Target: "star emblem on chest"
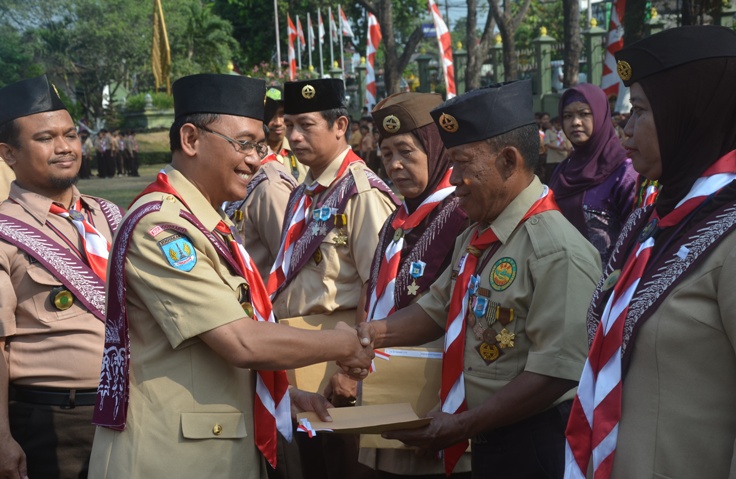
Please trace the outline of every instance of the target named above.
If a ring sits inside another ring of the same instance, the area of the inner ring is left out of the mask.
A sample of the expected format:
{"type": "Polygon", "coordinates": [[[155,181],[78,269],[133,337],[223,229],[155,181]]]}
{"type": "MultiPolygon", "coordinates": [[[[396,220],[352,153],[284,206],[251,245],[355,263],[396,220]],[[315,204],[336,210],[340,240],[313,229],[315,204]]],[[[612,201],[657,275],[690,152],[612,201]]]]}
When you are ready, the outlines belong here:
{"type": "Polygon", "coordinates": [[[496,338],[501,348],[510,348],[514,347],[514,342],[515,334],[510,332],[504,328],[497,336],[496,334],[496,338]]]}
{"type": "Polygon", "coordinates": [[[413,283],[408,286],[408,294],[413,296],[417,295],[419,289],[419,285],[415,284],[417,283],[413,283]]]}
{"type": "Polygon", "coordinates": [[[315,222],[316,223],[312,223],[311,228],[311,235],[313,236],[317,236],[320,232],[321,228],[319,223],[315,222]]]}

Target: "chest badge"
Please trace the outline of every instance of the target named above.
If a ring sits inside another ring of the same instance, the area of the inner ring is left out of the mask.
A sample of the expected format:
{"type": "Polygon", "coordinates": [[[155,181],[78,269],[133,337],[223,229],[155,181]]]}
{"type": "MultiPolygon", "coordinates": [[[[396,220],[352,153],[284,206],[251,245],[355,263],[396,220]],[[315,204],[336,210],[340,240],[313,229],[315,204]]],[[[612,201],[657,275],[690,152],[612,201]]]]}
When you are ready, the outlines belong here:
{"type": "Polygon", "coordinates": [[[503,257],[495,263],[491,271],[489,279],[491,288],[496,291],[504,291],[512,284],[516,277],[517,271],[517,264],[515,260],[509,257],[503,257]]]}

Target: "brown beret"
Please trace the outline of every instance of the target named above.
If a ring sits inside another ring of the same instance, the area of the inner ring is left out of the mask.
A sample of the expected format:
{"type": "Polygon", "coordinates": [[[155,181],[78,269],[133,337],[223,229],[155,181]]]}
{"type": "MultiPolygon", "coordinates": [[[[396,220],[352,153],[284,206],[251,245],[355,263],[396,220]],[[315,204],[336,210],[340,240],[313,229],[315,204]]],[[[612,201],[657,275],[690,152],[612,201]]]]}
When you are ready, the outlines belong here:
{"type": "Polygon", "coordinates": [[[410,132],[434,122],[429,112],[442,102],[442,97],[438,94],[406,92],[402,92],[390,96],[378,103],[371,114],[382,138],[410,132]]]}

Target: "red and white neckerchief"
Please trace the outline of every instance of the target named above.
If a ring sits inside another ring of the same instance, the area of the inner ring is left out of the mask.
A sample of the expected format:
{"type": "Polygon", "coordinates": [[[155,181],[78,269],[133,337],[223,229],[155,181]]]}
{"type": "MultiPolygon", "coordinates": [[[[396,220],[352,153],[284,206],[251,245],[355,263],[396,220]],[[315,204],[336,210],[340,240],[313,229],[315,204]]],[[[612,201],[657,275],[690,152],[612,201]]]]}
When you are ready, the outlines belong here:
{"type": "Polygon", "coordinates": [[[262,166],[270,162],[274,161],[278,161],[278,158],[276,154],[272,152],[262,159],[260,165],[262,166]]]}
{"type": "Polygon", "coordinates": [[[369,305],[367,321],[386,318],[396,310],[395,297],[395,283],[401,261],[401,254],[404,244],[404,237],[406,233],[418,225],[448,196],[454,192],[455,187],[450,185],[449,178],[453,169],[449,169],[434,192],[424,200],[412,214],[409,214],[405,201],[390,225],[395,232],[401,227],[403,234],[394,237],[387,247],[382,259],[375,288],[369,296],[369,305]]]}
{"type": "Polygon", "coordinates": [[[363,162],[358,157],[348,154],[344,159],[335,177],[329,186],[323,186],[316,181],[305,187],[304,193],[295,206],[292,212],[287,232],[281,245],[276,259],[269,275],[267,287],[268,292],[271,296],[278,290],[285,280],[290,267],[294,243],[301,237],[305,229],[309,212],[313,202],[313,198],[330,187],[343,176],[349,165],[355,162],[363,162]]]}
{"type": "Polygon", "coordinates": [[[88,264],[95,274],[105,281],[106,277],[108,259],[110,244],[104,236],[86,220],[83,211],[81,200],[77,200],[71,211],[69,211],[53,202],[50,207],[50,213],[54,214],[67,219],[75,226],[79,233],[83,244],[88,264]]]}
{"type": "MultiPolygon", "coordinates": [[[[254,408],[254,428],[256,445],[268,462],[275,468],[277,464],[277,429],[290,442],[292,437],[290,398],[288,391],[289,383],[285,371],[281,370],[271,371],[257,370],[256,394],[254,408]]],[[[250,256],[240,243],[235,240],[236,236],[224,222],[220,221],[215,230],[224,235],[233,256],[238,264],[249,287],[255,320],[265,322],[275,323],[271,302],[264,285],[250,256]]]]}
{"type": "MultiPolygon", "coordinates": [[[[615,453],[622,406],[622,347],[624,326],[629,306],[645,271],[656,239],[651,236],[638,245],[637,249],[627,259],[605,307],[585,364],[566,430],[567,435],[565,478],[582,479],[586,477],[589,463],[592,457],[595,479],[606,479],[610,477],[615,453]]],[[[647,227],[654,230],[656,226],[663,228],[677,225],[709,197],[736,179],[736,150],[723,157],[706,170],[675,209],[660,219],[655,210],[647,227]]]]}
{"type": "MultiPolygon", "coordinates": [[[[449,414],[458,414],[467,410],[463,369],[466,332],[466,319],[471,290],[478,287],[475,273],[479,258],[487,248],[499,240],[490,227],[480,234],[477,229],[472,234],[470,244],[458,264],[458,275],[453,290],[445,335],[440,397],[442,404],[442,412],[449,414]],[[476,283],[474,287],[470,287],[472,282],[476,283]]],[[[542,195],[530,208],[519,222],[521,224],[534,215],[551,210],[559,210],[552,191],[545,186],[542,195]]],[[[468,441],[464,440],[445,449],[444,454],[445,472],[449,476],[460,458],[467,448],[468,441]]]]}

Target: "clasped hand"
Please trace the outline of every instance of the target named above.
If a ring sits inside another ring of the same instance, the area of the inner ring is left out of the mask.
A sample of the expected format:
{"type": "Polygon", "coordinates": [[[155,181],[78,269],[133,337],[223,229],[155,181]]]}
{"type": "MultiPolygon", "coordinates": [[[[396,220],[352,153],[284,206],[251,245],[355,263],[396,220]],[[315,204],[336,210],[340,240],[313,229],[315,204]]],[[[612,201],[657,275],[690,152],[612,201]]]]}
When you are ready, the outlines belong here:
{"type": "Polygon", "coordinates": [[[366,335],[362,335],[353,328],[342,322],[338,322],[334,330],[349,331],[354,334],[355,341],[354,341],[352,354],[348,357],[341,360],[337,361],[338,366],[346,373],[356,380],[364,379],[368,374],[371,363],[375,355],[370,337],[366,335]]]}

